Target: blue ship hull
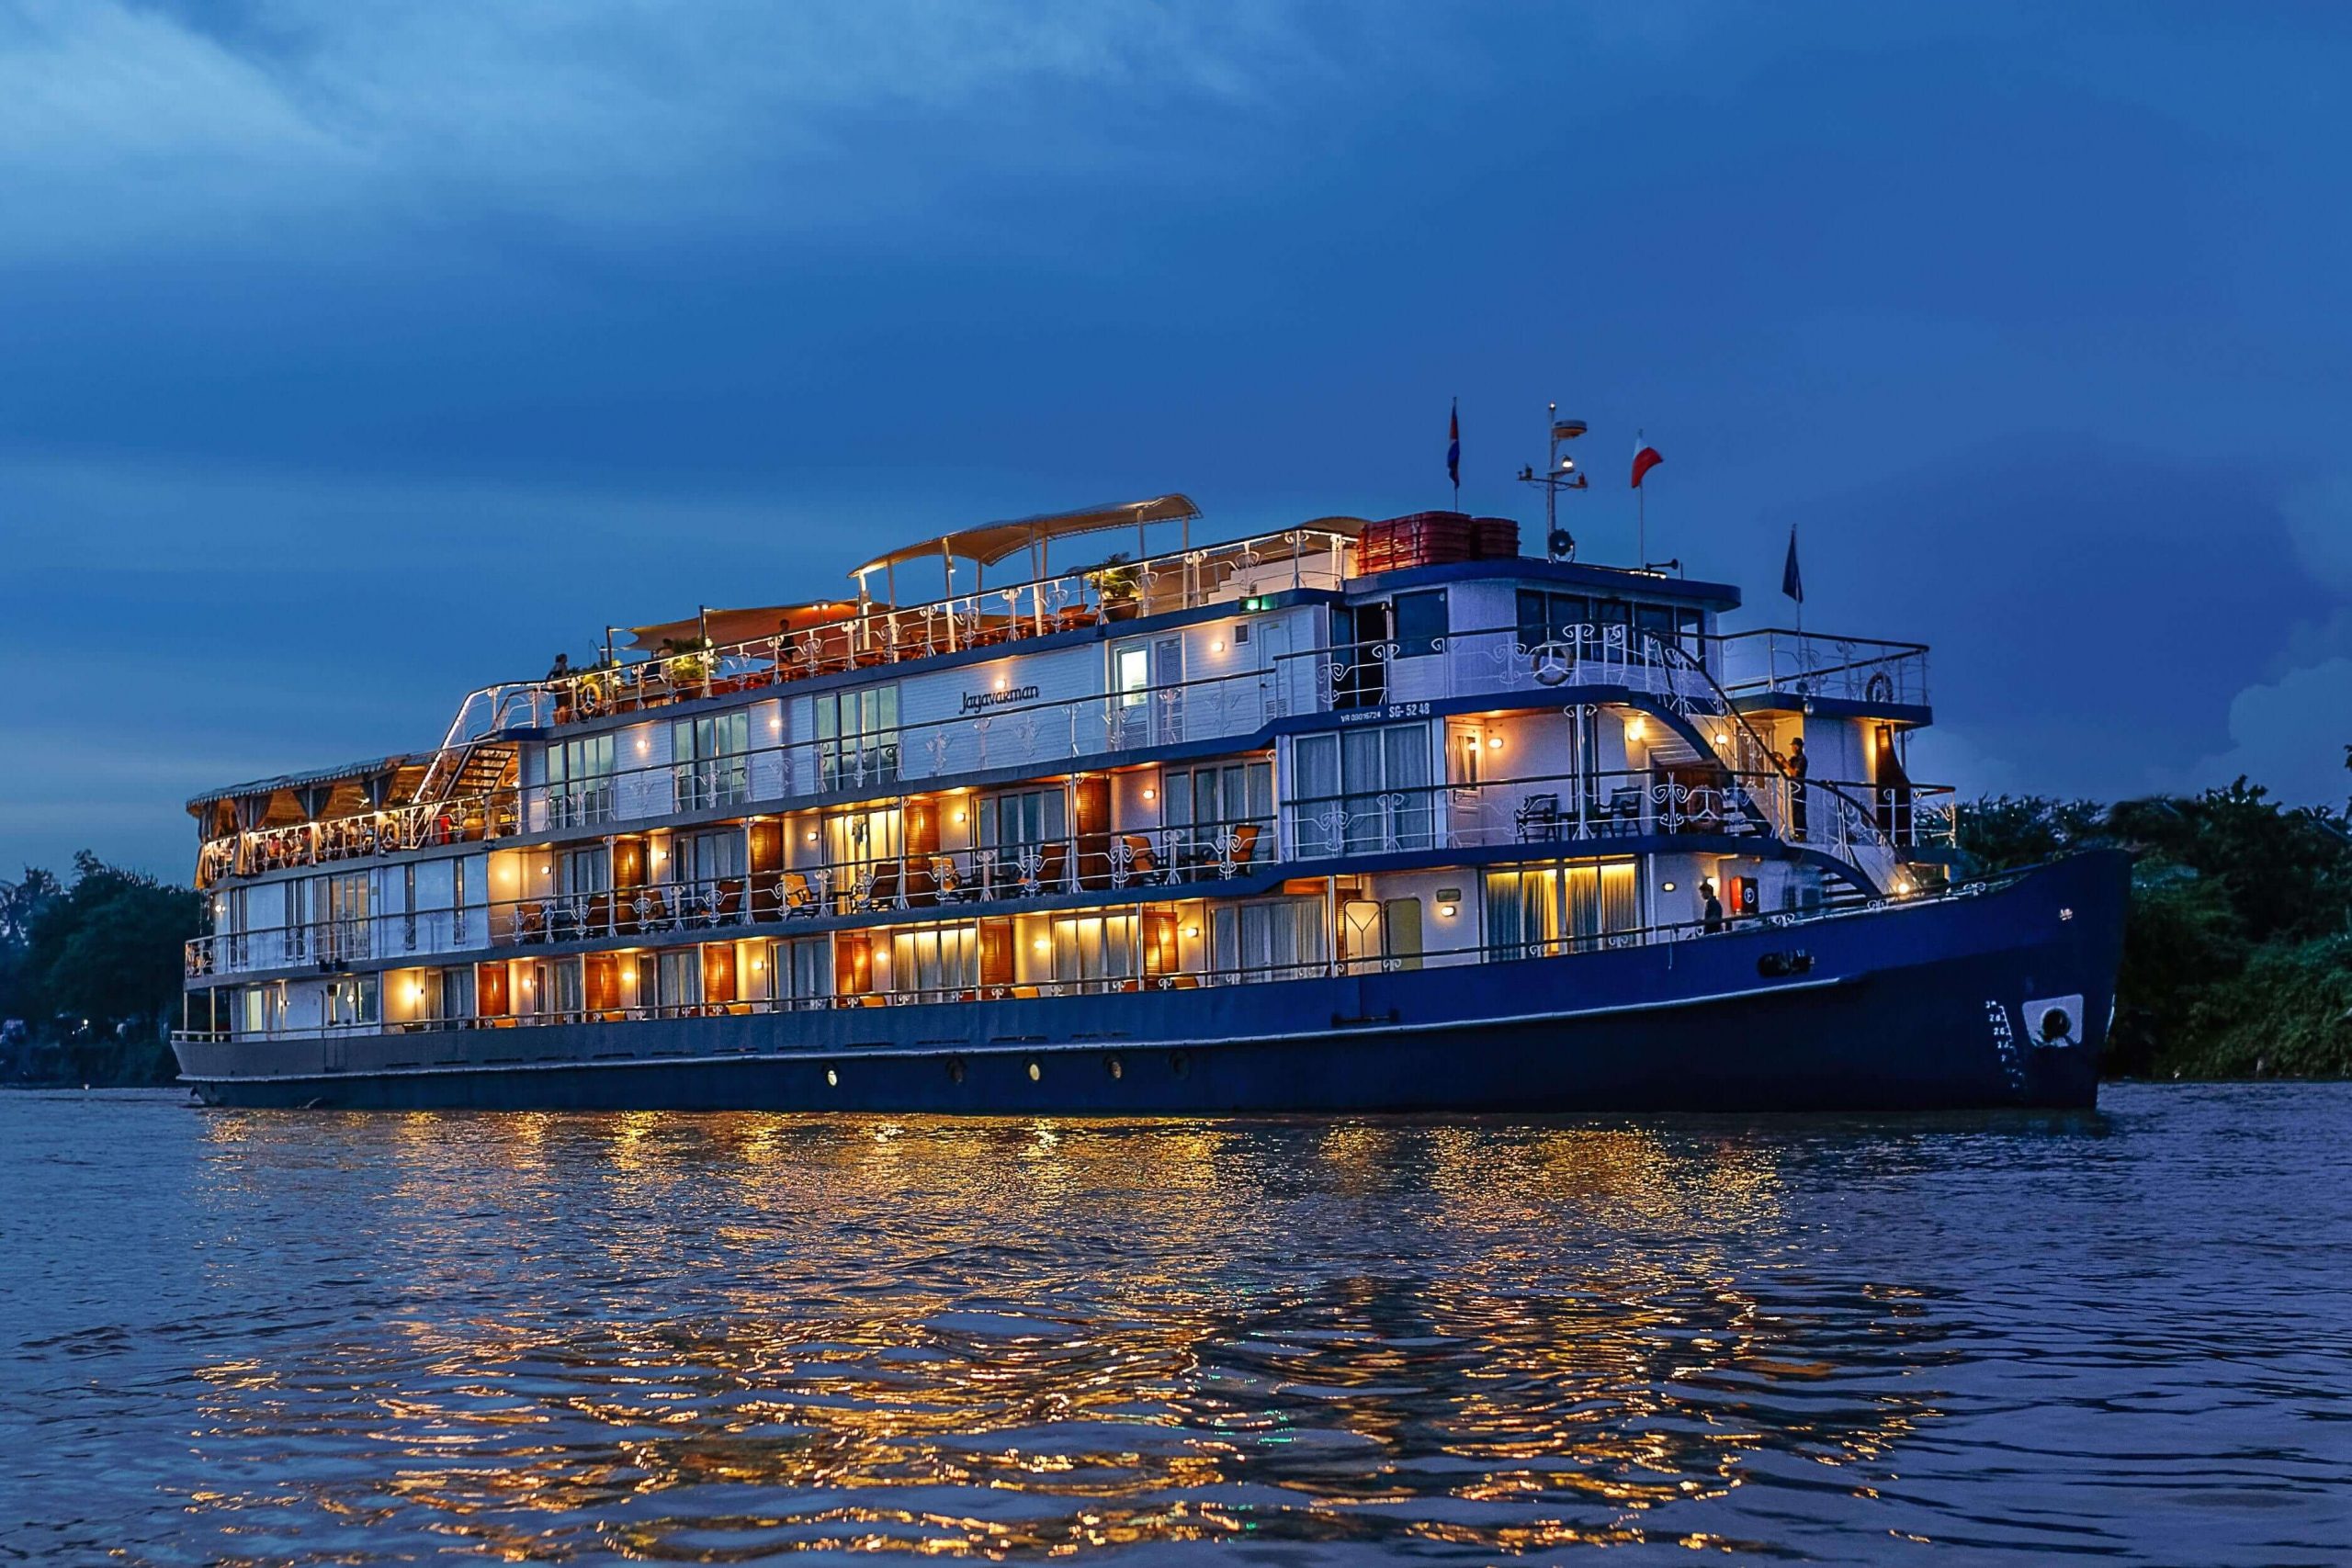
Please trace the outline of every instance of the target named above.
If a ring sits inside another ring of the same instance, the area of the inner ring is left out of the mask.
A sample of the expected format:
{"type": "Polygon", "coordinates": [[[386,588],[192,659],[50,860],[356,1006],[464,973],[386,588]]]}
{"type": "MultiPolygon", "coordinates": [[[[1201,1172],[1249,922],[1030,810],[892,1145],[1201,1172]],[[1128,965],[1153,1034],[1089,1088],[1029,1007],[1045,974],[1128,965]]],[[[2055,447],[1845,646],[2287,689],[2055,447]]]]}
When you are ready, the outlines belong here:
{"type": "Polygon", "coordinates": [[[2113,997],[2128,888],[2129,859],[2104,852],[2070,858],[1983,892],[1781,926],[1763,924],[1690,941],[1488,964],[1172,991],[365,1037],[182,1045],[183,1076],[209,1104],[251,1107],[838,1111],[989,1114],[1870,1110],[2092,1106],[2113,997]]]}

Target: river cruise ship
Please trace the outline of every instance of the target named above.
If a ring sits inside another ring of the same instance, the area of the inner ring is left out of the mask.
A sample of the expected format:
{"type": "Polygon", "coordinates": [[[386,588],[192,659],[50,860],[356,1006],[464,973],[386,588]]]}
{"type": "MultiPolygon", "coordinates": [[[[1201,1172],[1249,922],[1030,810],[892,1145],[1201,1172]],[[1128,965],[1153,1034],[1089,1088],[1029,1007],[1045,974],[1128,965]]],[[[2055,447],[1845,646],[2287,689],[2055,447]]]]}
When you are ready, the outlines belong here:
{"type": "Polygon", "coordinates": [[[2091,1103],[2118,961],[2125,871],[2116,857],[2088,855],[1993,882],[1954,881],[1949,791],[1909,775],[1909,739],[1931,719],[1924,646],[1723,623],[1742,599],[1725,583],[1522,553],[1514,523],[1442,513],[1378,521],[1342,516],[1204,544],[1193,502],[1172,495],[959,529],[862,563],[833,600],[724,609],[622,629],[578,663],[469,694],[436,747],[214,790],[192,801],[210,931],[188,944],[181,1072],[209,1103],[300,1107],[724,1108],[1063,1113],[1965,1107],[2091,1103]]]}

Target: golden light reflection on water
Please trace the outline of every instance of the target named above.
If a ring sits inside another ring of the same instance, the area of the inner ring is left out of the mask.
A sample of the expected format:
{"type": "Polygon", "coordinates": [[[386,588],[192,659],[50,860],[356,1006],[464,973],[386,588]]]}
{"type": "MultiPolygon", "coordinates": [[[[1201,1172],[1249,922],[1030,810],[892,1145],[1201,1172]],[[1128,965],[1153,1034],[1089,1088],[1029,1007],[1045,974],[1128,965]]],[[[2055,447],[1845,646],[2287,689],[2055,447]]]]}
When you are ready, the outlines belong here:
{"type": "MultiPolygon", "coordinates": [[[[1517,1552],[1629,1540],[1738,1549],[1693,1516],[1765,1454],[1838,1471],[1883,1455],[1922,1419],[1901,1286],[1871,1292],[1814,1283],[1800,1249],[1758,1255],[1755,1237],[1777,1225],[1786,1146],[1719,1134],[1444,1122],[1069,1122],[726,1116],[278,1118],[215,1116],[216,1182],[302,1184],[348,1223],[321,1227],[348,1250],[296,1263],[318,1272],[316,1312],[263,1340],[261,1356],[212,1365],[198,1451],[219,1473],[254,1475],[193,1505],[263,1560],[322,1517],[429,1531],[511,1561],[604,1553],[712,1562],[797,1549],[1004,1556],[1227,1538],[1517,1552]]],[[[252,1286],[224,1263],[224,1293],[252,1286]]]]}

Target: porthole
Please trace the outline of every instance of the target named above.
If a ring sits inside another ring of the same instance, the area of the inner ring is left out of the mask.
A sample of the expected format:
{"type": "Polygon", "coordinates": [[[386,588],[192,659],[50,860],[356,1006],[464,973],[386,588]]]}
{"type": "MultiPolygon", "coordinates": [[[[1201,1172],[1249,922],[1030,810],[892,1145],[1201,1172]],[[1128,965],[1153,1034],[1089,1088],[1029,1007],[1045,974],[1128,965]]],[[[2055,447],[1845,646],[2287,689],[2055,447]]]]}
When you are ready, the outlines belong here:
{"type": "Polygon", "coordinates": [[[965,1081],[966,1068],[963,1059],[959,1056],[952,1056],[947,1059],[946,1067],[947,1075],[952,1082],[959,1084],[965,1081]]]}
{"type": "Polygon", "coordinates": [[[838,1087],[839,1081],[837,1071],[829,1066],[825,1074],[825,1078],[829,1087],[838,1087]]]}
{"type": "Polygon", "coordinates": [[[1106,1058],[1106,1069],[1110,1077],[1116,1081],[1123,1077],[1123,1064],[1120,1057],[1114,1055],[1106,1058]]]}
{"type": "Polygon", "coordinates": [[[1038,1061],[1033,1059],[1028,1062],[1026,1071],[1029,1078],[1033,1083],[1040,1080],[1042,1076],[1041,1066],[1038,1061]]]}
{"type": "Polygon", "coordinates": [[[1170,1053],[1169,1059],[1170,1068],[1174,1076],[1181,1078],[1186,1077],[1189,1071],[1189,1054],[1182,1050],[1177,1050],[1170,1053]]]}
{"type": "Polygon", "coordinates": [[[2044,1011],[2041,1022],[2041,1037],[2047,1042],[2068,1041],[2073,1032],[2073,1020],[2064,1009],[2053,1007],[2044,1011]]]}

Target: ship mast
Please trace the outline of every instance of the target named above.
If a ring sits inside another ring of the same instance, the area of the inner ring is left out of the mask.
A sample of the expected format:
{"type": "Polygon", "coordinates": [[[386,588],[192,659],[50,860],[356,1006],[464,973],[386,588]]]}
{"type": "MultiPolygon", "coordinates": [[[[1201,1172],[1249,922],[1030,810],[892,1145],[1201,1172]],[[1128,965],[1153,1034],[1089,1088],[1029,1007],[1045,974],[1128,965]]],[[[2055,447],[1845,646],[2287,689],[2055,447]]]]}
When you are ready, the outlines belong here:
{"type": "Polygon", "coordinates": [[[1540,487],[1544,492],[1546,512],[1545,552],[1548,558],[1556,562],[1573,559],[1576,547],[1574,538],[1558,525],[1557,506],[1560,491],[1588,489],[1587,476],[1577,471],[1574,457],[1563,454],[1562,445],[1584,435],[1589,428],[1583,420],[1559,418],[1555,402],[1547,405],[1547,464],[1542,473],[1524,466],[1518,477],[1521,481],[1540,487]]]}

